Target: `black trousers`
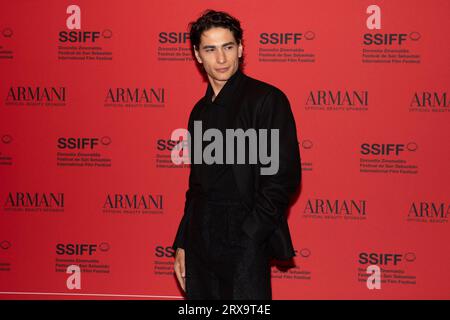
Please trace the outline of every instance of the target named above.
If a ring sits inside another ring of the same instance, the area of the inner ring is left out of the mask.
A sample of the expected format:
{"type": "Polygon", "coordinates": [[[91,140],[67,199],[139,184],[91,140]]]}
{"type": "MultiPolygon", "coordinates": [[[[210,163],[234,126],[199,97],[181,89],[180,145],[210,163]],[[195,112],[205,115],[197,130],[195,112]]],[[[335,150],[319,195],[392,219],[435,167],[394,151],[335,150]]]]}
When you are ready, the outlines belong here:
{"type": "Polygon", "coordinates": [[[196,199],[194,211],[188,228],[187,243],[185,250],[186,282],[186,297],[191,300],[198,299],[263,300],[268,300],[272,299],[271,288],[271,282],[270,263],[266,245],[256,245],[241,229],[241,223],[248,212],[239,201],[231,200],[215,200],[203,199],[196,199]]]}

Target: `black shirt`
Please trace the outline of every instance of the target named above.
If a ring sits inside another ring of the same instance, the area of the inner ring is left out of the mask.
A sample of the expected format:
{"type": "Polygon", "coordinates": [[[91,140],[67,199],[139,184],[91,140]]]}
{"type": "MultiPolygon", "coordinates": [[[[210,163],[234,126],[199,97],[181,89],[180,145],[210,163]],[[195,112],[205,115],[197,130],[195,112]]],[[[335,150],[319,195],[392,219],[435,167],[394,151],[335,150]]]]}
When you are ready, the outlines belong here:
{"type": "MultiPolygon", "coordinates": [[[[238,69],[227,81],[213,101],[214,92],[210,83],[208,86],[205,95],[202,100],[202,108],[201,117],[203,134],[208,129],[215,128],[221,131],[223,139],[223,164],[206,164],[203,160],[200,166],[200,173],[202,177],[202,189],[205,190],[209,197],[218,200],[239,200],[240,198],[234,178],[231,164],[226,164],[225,132],[226,120],[233,115],[230,114],[230,99],[234,94],[239,83],[242,78],[242,72],[238,69]]],[[[208,145],[214,141],[203,141],[202,151],[208,145]]]]}

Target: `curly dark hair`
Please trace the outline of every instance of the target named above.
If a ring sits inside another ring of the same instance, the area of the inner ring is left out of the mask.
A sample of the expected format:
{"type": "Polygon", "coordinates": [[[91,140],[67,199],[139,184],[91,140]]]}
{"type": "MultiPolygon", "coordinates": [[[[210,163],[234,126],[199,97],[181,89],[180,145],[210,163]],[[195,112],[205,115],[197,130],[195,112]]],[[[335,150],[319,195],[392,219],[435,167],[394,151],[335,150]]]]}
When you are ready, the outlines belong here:
{"type": "Polygon", "coordinates": [[[229,29],[232,33],[238,45],[242,43],[243,31],[240,25],[240,21],[235,18],[229,14],[225,12],[221,11],[217,11],[210,9],[206,9],[202,14],[197,20],[189,23],[189,27],[190,39],[191,43],[196,50],[198,50],[200,43],[200,39],[203,32],[210,29],[214,27],[221,27],[229,29]]]}

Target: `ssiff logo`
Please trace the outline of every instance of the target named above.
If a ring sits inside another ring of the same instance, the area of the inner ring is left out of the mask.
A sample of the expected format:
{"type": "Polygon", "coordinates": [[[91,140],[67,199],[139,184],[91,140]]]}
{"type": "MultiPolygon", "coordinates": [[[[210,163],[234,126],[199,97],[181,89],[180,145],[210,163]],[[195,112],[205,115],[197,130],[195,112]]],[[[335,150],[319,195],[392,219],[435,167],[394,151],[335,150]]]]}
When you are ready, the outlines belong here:
{"type": "MultiPolygon", "coordinates": [[[[413,44],[421,39],[421,33],[416,31],[406,32],[390,32],[388,33],[382,32],[381,9],[379,5],[369,5],[366,10],[367,15],[365,26],[367,31],[362,34],[362,43],[363,47],[362,54],[362,63],[375,63],[379,66],[379,63],[395,64],[400,63],[413,64],[417,64],[421,63],[421,54],[417,51],[418,47],[413,44]]],[[[391,17],[389,26],[393,25],[392,20],[398,18],[394,13],[391,17]]],[[[401,21],[394,21],[400,25],[405,24],[412,25],[410,21],[404,23],[401,21]]]]}
{"type": "Polygon", "coordinates": [[[71,5],[67,7],[66,13],[70,15],[66,20],[66,26],[70,31],[61,31],[59,34],[59,42],[87,42],[89,41],[96,42],[96,40],[100,38],[100,31],[74,31],[81,29],[81,10],[79,6],[75,5],[71,5]]]}
{"type": "MultiPolygon", "coordinates": [[[[407,40],[407,33],[391,33],[387,34],[375,33],[377,34],[365,33],[364,36],[364,45],[371,45],[373,44],[378,45],[389,45],[397,43],[400,45],[407,40]]],[[[366,25],[369,30],[381,30],[381,8],[376,5],[371,5],[367,8],[366,13],[370,14],[366,21],[366,25]]],[[[418,40],[416,35],[412,36],[409,37],[413,40],[418,40]]]]}
{"type": "Polygon", "coordinates": [[[359,281],[364,281],[369,290],[377,289],[381,289],[381,283],[396,284],[409,284],[407,285],[415,284],[415,275],[407,274],[405,269],[399,266],[404,262],[410,263],[416,260],[416,255],[412,252],[408,252],[403,254],[397,253],[386,253],[364,252],[360,252],[358,263],[364,265],[369,264],[365,269],[366,273],[370,275],[366,278],[360,278],[359,281]],[[381,279],[381,270],[384,274],[384,280],[381,279]]]}
{"type": "Polygon", "coordinates": [[[109,29],[91,31],[87,30],[81,26],[81,8],[77,5],[70,5],[66,8],[65,17],[65,29],[58,32],[58,59],[63,60],[69,60],[84,61],[88,60],[97,61],[111,61],[113,58],[113,53],[108,46],[106,42],[100,42],[105,39],[112,39],[113,32],[109,29]],[[67,46],[63,44],[68,44],[67,46]]]}

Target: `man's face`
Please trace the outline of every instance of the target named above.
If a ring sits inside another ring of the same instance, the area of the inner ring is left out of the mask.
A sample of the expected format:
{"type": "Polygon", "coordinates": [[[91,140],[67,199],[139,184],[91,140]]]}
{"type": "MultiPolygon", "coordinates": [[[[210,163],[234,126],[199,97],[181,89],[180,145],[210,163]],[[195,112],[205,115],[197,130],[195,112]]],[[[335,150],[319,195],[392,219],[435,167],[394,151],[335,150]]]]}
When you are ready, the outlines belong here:
{"type": "Polygon", "coordinates": [[[197,61],[203,65],[210,81],[218,82],[223,81],[227,81],[235,72],[238,68],[239,64],[239,59],[242,55],[242,44],[237,44],[235,39],[232,33],[229,29],[220,27],[215,27],[203,32],[201,36],[199,48],[195,50],[195,54],[197,61]]]}

